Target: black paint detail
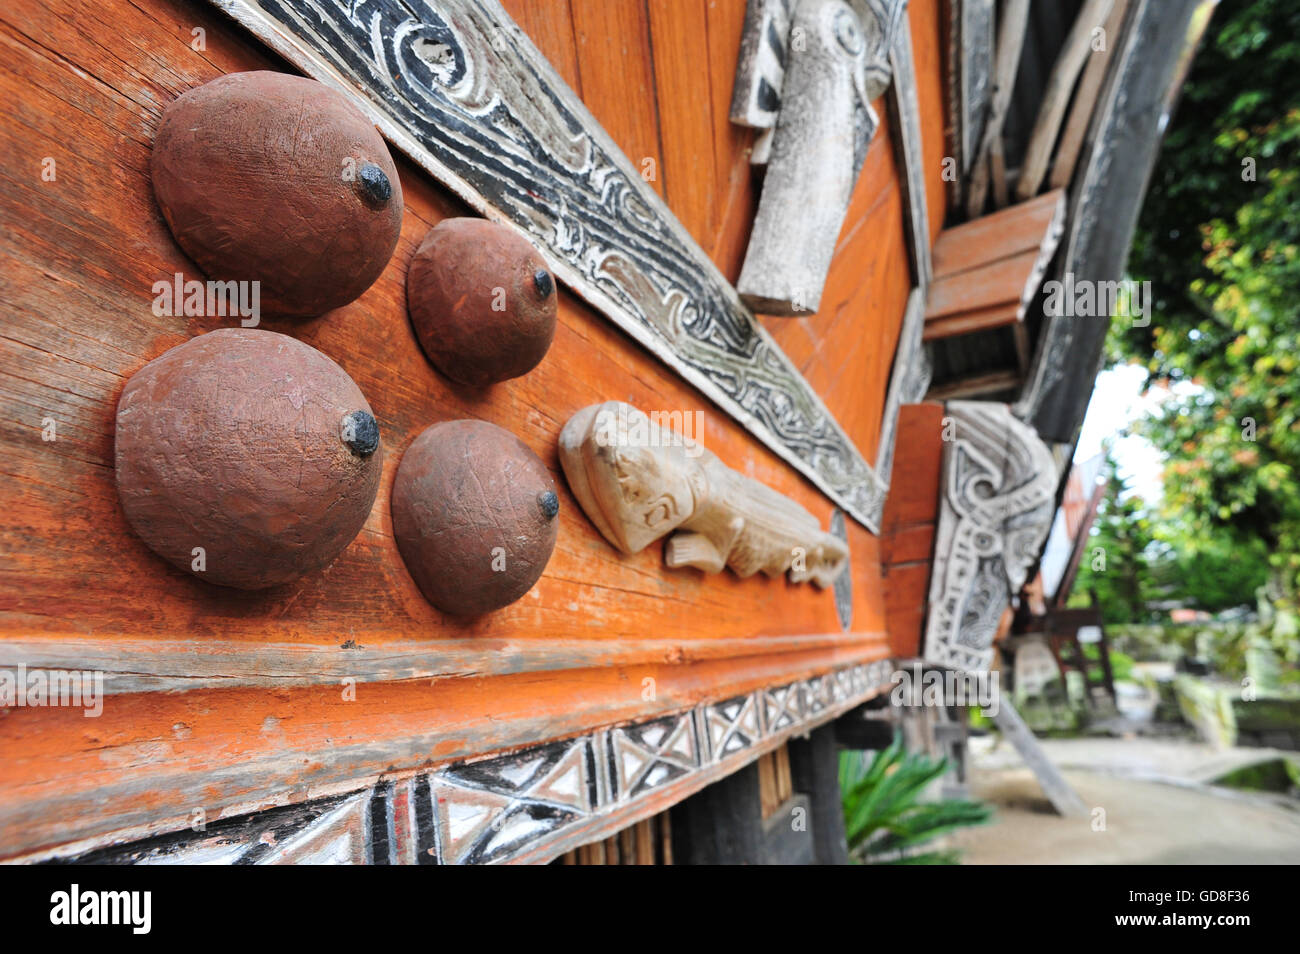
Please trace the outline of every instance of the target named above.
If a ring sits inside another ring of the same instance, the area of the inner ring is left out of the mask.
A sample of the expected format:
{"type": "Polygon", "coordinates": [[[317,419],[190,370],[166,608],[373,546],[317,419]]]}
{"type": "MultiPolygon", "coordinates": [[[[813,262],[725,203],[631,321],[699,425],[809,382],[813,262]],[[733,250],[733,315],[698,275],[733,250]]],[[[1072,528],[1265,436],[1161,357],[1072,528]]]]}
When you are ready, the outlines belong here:
{"type": "Polygon", "coordinates": [[[550,273],[544,269],[538,269],[534,276],[534,284],[538,293],[543,299],[547,298],[554,292],[555,286],[554,281],[550,273]]]}
{"type": "Polygon", "coordinates": [[[780,96],[765,78],[760,78],[756,99],[758,105],[762,110],[775,113],[780,110],[780,96]]]}
{"type": "Polygon", "coordinates": [[[539,495],[538,500],[540,506],[543,513],[548,520],[552,519],[559,513],[559,501],[557,495],[552,491],[546,491],[539,495]]]}
{"type": "Polygon", "coordinates": [[[777,58],[783,70],[787,67],[787,52],[785,38],[781,37],[777,31],[774,22],[769,19],[767,23],[766,38],[768,44],[777,58]]]}
{"type": "Polygon", "coordinates": [[[369,412],[362,410],[356,410],[345,416],[341,423],[342,440],[354,455],[365,458],[370,456],[379,448],[380,436],[377,422],[369,412]]]}
{"type": "Polygon", "coordinates": [[[195,831],[189,828],[62,858],[51,859],[47,864],[131,865],[143,862],[158,862],[199,846],[243,843],[249,846],[233,863],[238,865],[251,864],[272,849],[272,845],[281,843],[307,828],[347,799],[348,795],[328,797],[303,804],[270,809],[209,822],[203,830],[195,831]]]}
{"type": "Polygon", "coordinates": [[[372,163],[365,163],[360,168],[357,178],[358,188],[363,198],[374,207],[381,208],[387,205],[392,196],[392,186],[387,176],[381,168],[372,163]]]}
{"type": "Polygon", "coordinates": [[[370,836],[368,846],[371,865],[393,865],[392,848],[389,832],[389,801],[393,786],[391,782],[384,782],[376,785],[368,804],[368,827],[370,836]]]}
{"type": "Polygon", "coordinates": [[[438,863],[435,846],[435,820],[429,776],[418,776],[412,783],[412,787],[416,832],[416,864],[421,865],[434,865],[438,863]]]}

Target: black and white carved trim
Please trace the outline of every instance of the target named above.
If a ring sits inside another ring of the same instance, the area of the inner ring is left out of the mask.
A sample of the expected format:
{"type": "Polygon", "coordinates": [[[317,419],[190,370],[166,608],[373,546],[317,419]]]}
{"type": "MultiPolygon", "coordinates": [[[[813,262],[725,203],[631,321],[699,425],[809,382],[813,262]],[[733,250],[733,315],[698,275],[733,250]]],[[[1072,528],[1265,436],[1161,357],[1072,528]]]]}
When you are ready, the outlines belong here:
{"type": "Polygon", "coordinates": [[[844,667],[826,674],[701,705],[687,711],[641,723],[601,729],[585,735],[376,783],[361,791],[222,820],[201,831],[181,831],[58,860],[114,864],[477,864],[545,861],[648,816],[736,770],[782,742],[842,714],[891,684],[896,667],[890,659],[844,667]]]}
{"type": "Polygon", "coordinates": [[[798,0],[748,0],[729,118],[736,124],[755,129],[771,129],[775,125],[781,102],[780,98],[789,51],[789,34],[793,9],[798,0]]]}
{"type": "Polygon", "coordinates": [[[992,660],[992,644],[1001,615],[1024,584],[1027,571],[1036,562],[1051,525],[1059,476],[1052,453],[1032,428],[1015,417],[1005,403],[953,401],[946,404],[944,457],[924,653],[927,663],[967,671],[987,671],[992,660]]]}
{"type": "Polygon", "coordinates": [[[544,250],[554,271],[575,291],[712,400],[819,487],[849,514],[875,532],[885,487],[811,387],[739,299],[735,291],[541,54],[494,0],[210,0],[296,66],[352,97],[396,147],[480,212],[517,228],[544,250]]]}

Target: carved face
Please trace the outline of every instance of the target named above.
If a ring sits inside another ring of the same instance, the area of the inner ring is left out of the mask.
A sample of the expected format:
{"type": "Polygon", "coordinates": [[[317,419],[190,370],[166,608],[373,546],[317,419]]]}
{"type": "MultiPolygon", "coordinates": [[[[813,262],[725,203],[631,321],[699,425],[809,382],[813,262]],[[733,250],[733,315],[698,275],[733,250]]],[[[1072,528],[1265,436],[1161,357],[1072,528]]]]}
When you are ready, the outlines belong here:
{"type": "Polygon", "coordinates": [[[560,437],[560,457],[573,492],[591,520],[611,543],[626,553],[635,553],[681,526],[695,513],[697,501],[703,494],[704,477],[700,462],[688,456],[679,436],[654,425],[646,414],[622,402],[608,402],[581,410],[566,425],[560,437]]]}
{"type": "Polygon", "coordinates": [[[645,446],[615,443],[597,447],[598,474],[593,474],[594,491],[610,527],[617,537],[616,543],[627,552],[634,553],[679,527],[694,512],[695,504],[690,477],[693,462],[687,459],[679,447],[645,446]]]}

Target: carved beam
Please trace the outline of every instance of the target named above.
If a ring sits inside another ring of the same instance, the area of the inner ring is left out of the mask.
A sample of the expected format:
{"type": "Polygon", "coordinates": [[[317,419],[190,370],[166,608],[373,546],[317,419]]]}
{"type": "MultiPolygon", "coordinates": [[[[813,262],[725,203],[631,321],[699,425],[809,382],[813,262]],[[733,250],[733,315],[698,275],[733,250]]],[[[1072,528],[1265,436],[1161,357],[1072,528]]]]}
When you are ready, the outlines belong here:
{"type": "Polygon", "coordinates": [[[687,439],[630,405],[613,401],[584,408],[571,418],[559,436],[559,457],[570,487],[589,519],[611,544],[630,555],[666,536],[665,561],[670,567],[691,566],[713,574],[728,566],[742,578],[761,572],[772,578],[788,573],[792,583],[811,581],[822,589],[832,585],[848,565],[848,547],[842,539],[822,530],[816,518],[800,505],[768,487],[729,468],[693,439],[687,439]]]}
{"type": "Polygon", "coordinates": [[[760,314],[793,315],[817,310],[844,215],[868,146],[880,121],[870,104],[887,90],[892,73],[891,51],[906,8],[906,0],[797,0],[780,57],[775,39],[786,7],[782,4],[751,0],[733,97],[733,117],[751,126],[775,122],[768,169],[746,256],[737,287],[744,301],[760,314]]]}
{"type": "Polygon", "coordinates": [[[932,664],[968,671],[986,671],[992,660],[992,645],[1001,615],[1022,587],[1029,569],[1036,561],[1052,522],[1058,476],[1054,456],[1032,428],[1015,418],[1007,405],[987,402],[951,402],[946,405],[944,460],[940,488],[941,497],[932,568],[924,656],[932,664]]]}

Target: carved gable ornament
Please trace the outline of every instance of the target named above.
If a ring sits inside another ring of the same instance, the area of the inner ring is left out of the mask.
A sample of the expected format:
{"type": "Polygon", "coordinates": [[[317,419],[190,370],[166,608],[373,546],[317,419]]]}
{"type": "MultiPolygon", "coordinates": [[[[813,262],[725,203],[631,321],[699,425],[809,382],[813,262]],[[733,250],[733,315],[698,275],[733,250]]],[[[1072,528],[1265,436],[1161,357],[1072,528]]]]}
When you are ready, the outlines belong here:
{"type": "Polygon", "coordinates": [[[946,405],[945,450],[924,656],[932,664],[967,671],[987,671],[992,660],[992,645],[1002,613],[1021,588],[1050,530],[1059,475],[1051,452],[1031,427],[1014,417],[1007,405],[989,402],[951,402],[946,405]]]}
{"type": "Polygon", "coordinates": [[[904,18],[905,0],[749,0],[733,95],[731,120],[741,125],[771,131],[756,142],[755,161],[769,166],[738,287],[742,299],[758,313],[787,316],[817,310],[851,194],[879,120],[871,104],[888,90],[893,72],[891,55],[904,18]]]}

